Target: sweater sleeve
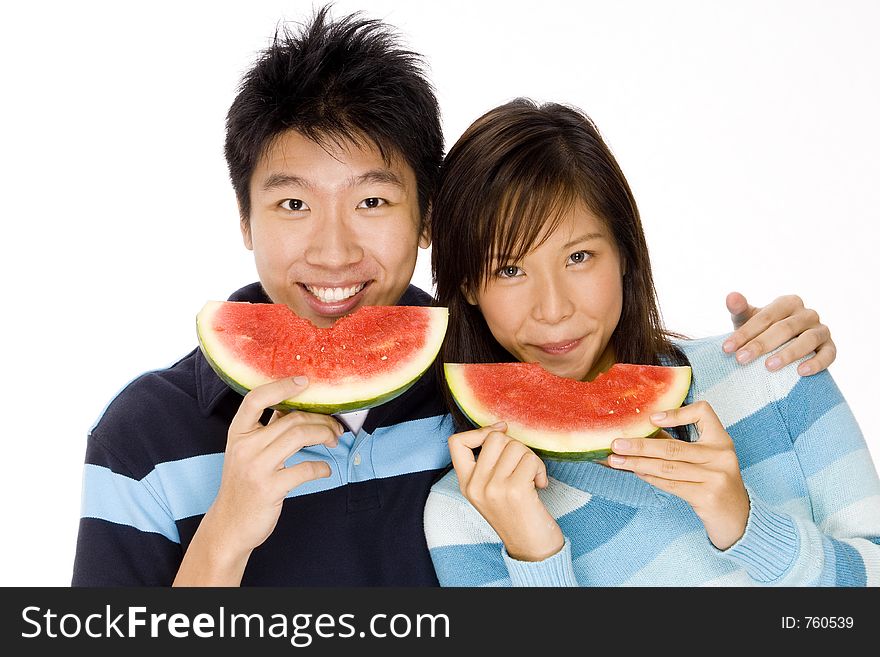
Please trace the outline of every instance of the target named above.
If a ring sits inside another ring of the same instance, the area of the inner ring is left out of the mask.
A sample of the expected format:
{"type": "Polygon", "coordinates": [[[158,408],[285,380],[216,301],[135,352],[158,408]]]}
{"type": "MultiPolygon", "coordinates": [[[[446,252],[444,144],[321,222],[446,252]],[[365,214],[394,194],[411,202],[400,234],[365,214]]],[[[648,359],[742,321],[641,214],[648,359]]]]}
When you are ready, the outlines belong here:
{"type": "Polygon", "coordinates": [[[574,573],[570,543],[567,537],[561,551],[541,562],[525,562],[516,560],[508,555],[499,537],[489,524],[459,491],[455,472],[451,471],[431,489],[425,508],[424,522],[427,542],[440,586],[465,587],[486,586],[545,587],[578,586],[574,573]]]}
{"type": "Polygon", "coordinates": [[[166,586],[171,584],[182,559],[182,553],[177,527],[166,502],[147,478],[135,479],[119,458],[97,436],[91,435],[88,442],[83,473],[81,511],[72,578],[72,586],[166,586]]]}
{"type": "MultiPolygon", "coordinates": [[[[751,507],[745,533],[737,543],[721,553],[745,568],[752,579],[759,583],[786,586],[880,586],[880,480],[858,423],[829,373],[825,372],[798,380],[789,390],[777,394],[775,405],[788,430],[797,462],[803,473],[811,512],[810,516],[789,512],[758,498],[749,490],[751,507]]],[[[781,391],[786,385],[780,378],[769,377],[770,385],[781,391]]]]}

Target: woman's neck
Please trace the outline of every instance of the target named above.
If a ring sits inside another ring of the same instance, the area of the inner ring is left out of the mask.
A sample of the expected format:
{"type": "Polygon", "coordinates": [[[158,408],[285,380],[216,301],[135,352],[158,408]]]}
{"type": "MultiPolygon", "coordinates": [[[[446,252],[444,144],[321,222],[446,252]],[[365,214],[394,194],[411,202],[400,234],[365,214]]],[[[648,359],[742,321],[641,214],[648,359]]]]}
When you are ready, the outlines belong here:
{"type": "Polygon", "coordinates": [[[610,342],[599,357],[594,363],[584,379],[586,381],[591,381],[601,374],[605,372],[615,364],[616,361],[615,350],[610,342]]]}

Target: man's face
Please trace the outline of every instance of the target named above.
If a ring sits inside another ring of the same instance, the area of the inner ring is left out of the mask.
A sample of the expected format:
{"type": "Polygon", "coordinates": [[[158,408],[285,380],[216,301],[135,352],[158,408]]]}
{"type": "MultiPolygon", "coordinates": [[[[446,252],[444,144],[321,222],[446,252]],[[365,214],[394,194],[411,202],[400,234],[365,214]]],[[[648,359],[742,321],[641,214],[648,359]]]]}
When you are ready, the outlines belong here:
{"type": "Polygon", "coordinates": [[[347,141],[341,148],[330,144],[322,146],[294,131],[280,135],[253,171],[250,184],[251,208],[249,225],[241,223],[245,246],[253,251],[260,282],[273,302],[282,303],[320,327],[328,327],[339,317],[365,305],[394,305],[407,288],[415,267],[418,247],[427,248],[429,240],[419,234],[420,218],[414,170],[397,157],[389,167],[373,145],[365,147],[347,141]]]}

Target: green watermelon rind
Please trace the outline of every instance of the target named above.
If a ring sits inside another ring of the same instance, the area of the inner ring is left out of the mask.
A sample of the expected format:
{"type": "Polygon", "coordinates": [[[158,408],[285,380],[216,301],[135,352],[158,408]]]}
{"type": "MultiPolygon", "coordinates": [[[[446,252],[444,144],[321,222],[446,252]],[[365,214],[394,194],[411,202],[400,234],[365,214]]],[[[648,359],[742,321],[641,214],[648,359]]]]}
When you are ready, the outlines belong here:
{"type": "MultiPolygon", "coordinates": [[[[600,461],[606,459],[612,452],[611,448],[605,449],[599,449],[580,452],[574,452],[570,451],[564,452],[559,452],[541,449],[532,447],[531,449],[541,458],[547,460],[571,462],[594,461],[600,461]]],[[[649,438],[654,437],[660,430],[659,428],[651,434],[642,437],[649,438]]]]}
{"type": "MultiPolygon", "coordinates": [[[[611,454],[610,445],[614,438],[602,441],[602,446],[579,451],[561,450],[554,450],[535,446],[534,431],[527,430],[528,435],[524,435],[518,431],[512,431],[508,422],[508,435],[526,445],[540,457],[548,460],[561,461],[599,461],[611,454]]],[[[491,418],[482,422],[474,417],[474,414],[466,409],[459,400],[459,395],[451,381],[453,377],[449,374],[453,369],[448,365],[461,365],[446,363],[444,367],[444,373],[454,401],[463,414],[468,418],[475,427],[482,427],[491,425],[498,421],[507,421],[502,418],[491,418]]],[[[690,367],[675,367],[685,372],[686,376],[680,380],[681,387],[680,394],[674,397],[675,401],[670,403],[668,409],[680,407],[687,397],[690,387],[692,374],[690,367]]],[[[649,438],[656,435],[661,429],[651,425],[648,431],[638,434],[629,433],[626,438],[649,438]]],[[[546,442],[547,432],[543,432],[544,442],[546,442]]]]}
{"type": "MultiPolygon", "coordinates": [[[[414,385],[430,366],[430,363],[417,377],[398,388],[381,395],[365,399],[355,400],[348,403],[339,403],[327,404],[304,402],[297,402],[293,400],[287,400],[270,408],[281,411],[301,411],[329,415],[367,409],[383,404],[401,395],[414,385]]],[[[246,395],[251,389],[229,375],[215,362],[206,349],[202,348],[202,353],[216,374],[231,388],[242,395],[246,395]]]]}
{"type": "MultiPolygon", "coordinates": [[[[362,396],[356,399],[329,403],[324,403],[317,401],[299,401],[295,399],[289,399],[270,407],[275,410],[286,411],[302,411],[329,415],[368,409],[388,402],[401,395],[415,385],[430,367],[439,352],[449,315],[445,314],[442,329],[434,327],[439,337],[433,349],[420,352],[425,354],[424,366],[398,386],[391,389],[384,389],[379,394],[362,396]]],[[[252,388],[229,374],[214,358],[206,344],[200,319],[203,313],[199,313],[196,319],[196,326],[200,350],[208,363],[221,380],[241,395],[246,395],[252,388]]],[[[223,302],[209,302],[205,306],[214,305],[223,302]]],[[[428,307],[433,311],[439,310],[434,307],[428,307]]]]}

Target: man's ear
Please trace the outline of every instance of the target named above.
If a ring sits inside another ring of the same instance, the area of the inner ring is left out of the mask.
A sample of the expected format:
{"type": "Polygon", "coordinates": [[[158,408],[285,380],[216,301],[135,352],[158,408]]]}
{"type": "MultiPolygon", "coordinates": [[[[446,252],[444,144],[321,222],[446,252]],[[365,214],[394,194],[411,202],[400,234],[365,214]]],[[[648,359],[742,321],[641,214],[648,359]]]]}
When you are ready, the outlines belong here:
{"type": "Polygon", "coordinates": [[[479,305],[478,304],[476,297],[470,292],[469,287],[466,283],[463,283],[460,288],[463,295],[468,304],[475,306],[479,305]]]}
{"type": "Polygon", "coordinates": [[[249,250],[253,250],[253,245],[249,219],[242,217],[240,220],[240,228],[242,235],[243,240],[245,247],[249,250]]]}
{"type": "Polygon", "coordinates": [[[431,217],[431,206],[429,205],[422,219],[422,227],[419,239],[418,246],[423,249],[427,249],[431,244],[431,231],[430,227],[431,225],[430,221],[431,217]]]}

